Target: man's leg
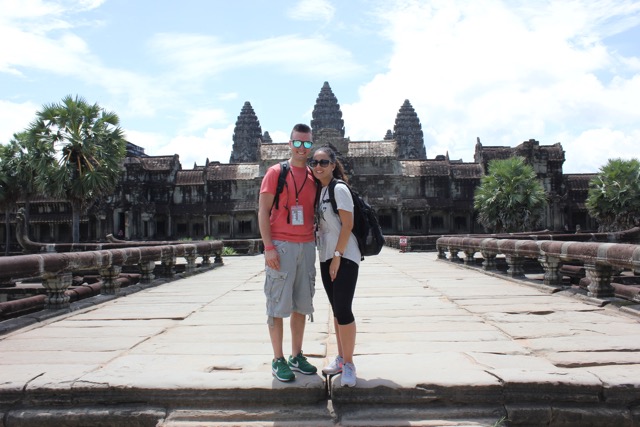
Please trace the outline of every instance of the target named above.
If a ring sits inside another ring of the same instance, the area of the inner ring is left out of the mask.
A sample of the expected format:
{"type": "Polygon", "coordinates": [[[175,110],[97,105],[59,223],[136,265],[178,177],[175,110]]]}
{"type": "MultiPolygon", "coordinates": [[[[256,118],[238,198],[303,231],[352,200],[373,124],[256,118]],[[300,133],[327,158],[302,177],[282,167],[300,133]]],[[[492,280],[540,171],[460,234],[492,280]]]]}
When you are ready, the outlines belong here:
{"type": "MultiPolygon", "coordinates": [[[[302,350],[302,347],[306,322],[306,316],[297,312],[293,312],[291,316],[290,323],[292,339],[292,355],[295,356],[299,354],[302,350]]],[[[282,341],[281,343],[281,352],[282,350],[282,341]]],[[[281,327],[282,329],[282,322],[281,327]]]]}
{"type": "Polygon", "coordinates": [[[268,325],[270,337],[274,355],[274,359],[284,357],[283,350],[283,319],[281,318],[273,317],[273,325],[268,325]]]}

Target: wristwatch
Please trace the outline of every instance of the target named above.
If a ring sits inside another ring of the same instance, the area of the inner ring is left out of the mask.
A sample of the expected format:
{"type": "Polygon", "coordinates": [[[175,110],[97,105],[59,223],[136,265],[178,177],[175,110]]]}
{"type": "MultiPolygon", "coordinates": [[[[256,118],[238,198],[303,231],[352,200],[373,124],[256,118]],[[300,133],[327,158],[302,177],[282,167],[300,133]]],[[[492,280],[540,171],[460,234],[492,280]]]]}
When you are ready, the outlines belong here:
{"type": "Polygon", "coordinates": [[[339,251],[337,249],[334,253],[334,257],[342,257],[343,255],[344,254],[339,251]]]}

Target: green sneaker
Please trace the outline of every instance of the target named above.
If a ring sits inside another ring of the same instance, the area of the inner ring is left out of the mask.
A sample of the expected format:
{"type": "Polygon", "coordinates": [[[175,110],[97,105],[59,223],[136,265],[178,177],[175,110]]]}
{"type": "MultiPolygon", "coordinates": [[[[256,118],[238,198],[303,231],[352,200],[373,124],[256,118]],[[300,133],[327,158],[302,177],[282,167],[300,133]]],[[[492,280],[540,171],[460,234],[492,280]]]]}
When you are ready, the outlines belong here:
{"type": "Polygon", "coordinates": [[[290,369],[303,373],[301,374],[309,375],[317,373],[317,368],[313,365],[308,362],[306,358],[301,351],[296,357],[290,356],[288,361],[288,365],[290,369]]]}
{"type": "Polygon", "coordinates": [[[286,361],[284,357],[282,357],[272,361],[272,373],[274,377],[281,381],[286,382],[291,381],[295,379],[295,375],[290,368],[286,361]]]}

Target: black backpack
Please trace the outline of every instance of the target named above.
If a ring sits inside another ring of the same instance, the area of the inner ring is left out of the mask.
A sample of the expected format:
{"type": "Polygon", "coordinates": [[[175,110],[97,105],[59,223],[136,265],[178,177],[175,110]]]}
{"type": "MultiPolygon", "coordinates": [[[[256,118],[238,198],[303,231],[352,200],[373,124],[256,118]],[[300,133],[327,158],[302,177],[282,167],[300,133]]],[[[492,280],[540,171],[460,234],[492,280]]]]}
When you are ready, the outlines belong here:
{"type": "Polygon", "coordinates": [[[383,233],[378,221],[376,212],[368,203],[363,200],[361,196],[346,183],[341,180],[333,179],[329,185],[328,191],[330,200],[334,213],[338,214],[338,208],[334,196],[335,186],[338,182],[345,184],[350,191],[352,196],[354,207],[354,216],[352,233],[356,237],[361,254],[362,260],[366,256],[373,256],[379,254],[385,242],[383,233]]]}

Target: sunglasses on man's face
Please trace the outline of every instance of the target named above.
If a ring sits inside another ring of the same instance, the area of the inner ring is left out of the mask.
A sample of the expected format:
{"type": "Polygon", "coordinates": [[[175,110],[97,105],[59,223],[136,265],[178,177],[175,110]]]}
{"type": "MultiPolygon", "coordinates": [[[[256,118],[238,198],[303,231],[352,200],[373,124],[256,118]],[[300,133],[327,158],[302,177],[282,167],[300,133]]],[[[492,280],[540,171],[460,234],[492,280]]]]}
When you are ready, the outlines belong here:
{"type": "Polygon", "coordinates": [[[300,148],[303,144],[305,149],[309,149],[312,147],[313,143],[312,141],[307,141],[293,140],[292,143],[295,148],[300,148]]]}
{"type": "Polygon", "coordinates": [[[317,167],[315,166],[319,165],[324,168],[329,166],[330,163],[331,165],[331,161],[326,159],[318,160],[313,159],[309,161],[309,165],[312,167],[317,167]]]}

